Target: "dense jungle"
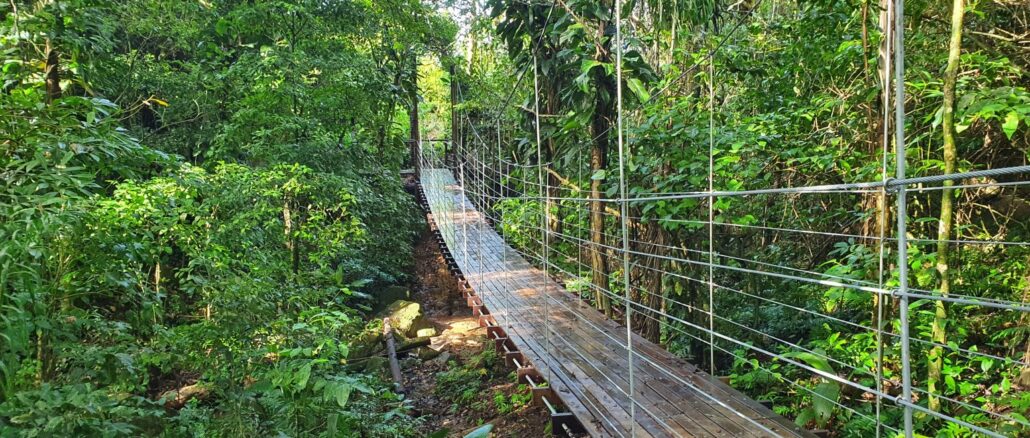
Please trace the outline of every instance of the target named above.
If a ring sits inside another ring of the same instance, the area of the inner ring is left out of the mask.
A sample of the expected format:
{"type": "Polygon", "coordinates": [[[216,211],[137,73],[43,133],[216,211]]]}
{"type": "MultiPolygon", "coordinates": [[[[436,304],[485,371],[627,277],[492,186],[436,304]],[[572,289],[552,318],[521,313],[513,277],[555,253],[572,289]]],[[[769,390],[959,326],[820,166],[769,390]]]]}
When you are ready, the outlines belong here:
{"type": "Polygon", "coordinates": [[[451,165],[478,155],[483,164],[523,163],[503,181],[481,181],[479,203],[514,248],[542,257],[552,276],[596,310],[623,324],[629,307],[631,330],[728,383],[802,427],[834,437],[899,436],[903,407],[824,376],[831,375],[900,397],[903,365],[912,368],[912,402],[927,410],[914,415],[916,436],[979,436],[947,416],[1008,436],[1030,436],[1030,311],[1030,180],[1024,172],[914,185],[899,210],[896,191],[873,189],[747,196],[665,197],[674,193],[726,192],[885,181],[896,175],[899,119],[908,178],[1024,166],[1030,156],[1030,4],[1022,0],[907,0],[903,19],[895,21],[893,0],[8,0],[0,7],[0,436],[488,436],[548,436],[542,412],[473,326],[460,331],[458,293],[439,253],[428,249],[426,216],[401,175],[419,165],[420,149],[437,148],[451,165]],[[383,318],[411,310],[415,313],[398,335],[409,392],[392,382],[382,358],[383,318]],[[899,51],[891,31],[904,29],[902,100],[896,92],[899,51]],[[903,281],[914,298],[863,292],[850,284],[896,290],[903,281]],[[905,236],[897,235],[899,212],[908,220],[905,236]],[[902,361],[902,314],[907,346],[908,361],[902,361]]]}

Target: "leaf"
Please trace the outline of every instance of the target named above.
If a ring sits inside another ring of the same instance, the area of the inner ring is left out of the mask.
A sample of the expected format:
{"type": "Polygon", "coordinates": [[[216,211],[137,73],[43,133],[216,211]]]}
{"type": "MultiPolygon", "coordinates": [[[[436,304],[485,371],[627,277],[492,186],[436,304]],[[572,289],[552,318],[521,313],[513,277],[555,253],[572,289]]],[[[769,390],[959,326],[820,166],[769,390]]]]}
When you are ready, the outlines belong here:
{"type": "Polygon", "coordinates": [[[221,36],[226,34],[229,28],[229,22],[223,18],[221,18],[216,22],[215,29],[216,33],[221,36]]]}
{"type": "Polygon", "coordinates": [[[591,177],[591,180],[604,180],[606,176],[606,170],[604,169],[600,169],[596,171],[595,171],[591,177]]]}
{"type": "Polygon", "coordinates": [[[595,60],[588,60],[583,61],[581,65],[581,75],[587,75],[595,67],[603,65],[604,64],[600,62],[595,60]]]}
{"type": "Polygon", "coordinates": [[[828,360],[824,357],[808,352],[794,352],[783,354],[784,357],[790,357],[799,359],[805,362],[810,366],[820,371],[830,374],[834,374],[834,371],[828,360]]]}
{"type": "Polygon", "coordinates": [[[308,362],[299,370],[296,376],[296,386],[298,390],[303,389],[306,387],[311,374],[312,368],[312,363],[308,362]]]}
{"type": "Polygon", "coordinates": [[[486,424],[474,430],[465,436],[464,438],[488,438],[493,428],[493,424],[486,424]]]}
{"type": "Polygon", "coordinates": [[[814,388],[813,407],[817,416],[817,421],[820,425],[824,425],[831,417],[840,393],[840,387],[838,383],[834,382],[825,382],[818,385],[814,388]]]}
{"type": "Polygon", "coordinates": [[[373,282],[373,279],[369,278],[364,278],[355,281],[349,284],[348,283],[348,287],[354,288],[358,288],[363,287],[373,282]]]}
{"type": "Polygon", "coordinates": [[[650,95],[645,86],[641,80],[637,78],[631,78],[627,80],[627,84],[629,87],[641,102],[642,103],[646,103],[650,99],[650,95]]]}
{"type": "Polygon", "coordinates": [[[338,405],[342,408],[346,407],[351,393],[353,389],[352,386],[345,383],[338,383],[331,386],[331,392],[338,405]]]}
{"type": "Polygon", "coordinates": [[[333,413],[328,415],[327,420],[326,430],[328,436],[337,436],[338,422],[339,414],[333,413]]]}
{"type": "Polygon", "coordinates": [[[810,409],[803,409],[798,415],[795,420],[795,424],[802,427],[806,426],[810,422],[815,419],[815,414],[814,409],[808,408],[810,409]]]}
{"type": "Polygon", "coordinates": [[[1002,128],[1008,139],[1011,140],[1014,134],[1018,127],[1019,123],[1019,114],[1015,111],[1010,111],[1006,116],[1002,128]]]}

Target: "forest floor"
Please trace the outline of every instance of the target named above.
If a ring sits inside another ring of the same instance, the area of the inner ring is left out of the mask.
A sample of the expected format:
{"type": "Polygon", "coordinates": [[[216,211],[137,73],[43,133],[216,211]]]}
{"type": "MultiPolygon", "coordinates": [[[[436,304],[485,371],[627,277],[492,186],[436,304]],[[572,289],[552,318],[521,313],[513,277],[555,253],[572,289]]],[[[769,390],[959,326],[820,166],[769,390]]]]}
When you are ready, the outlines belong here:
{"type": "Polygon", "coordinates": [[[528,386],[517,384],[513,369],[508,369],[495,353],[484,328],[479,327],[460,292],[456,278],[450,273],[432,234],[426,231],[420,238],[415,248],[415,281],[412,287],[412,300],[421,303],[425,318],[433,323],[438,333],[432,340],[432,349],[440,351],[440,355],[432,359],[413,363],[403,371],[407,392],[423,422],[422,431],[424,436],[462,436],[487,423],[494,425],[492,437],[540,437],[549,435],[549,417],[545,407],[531,405],[528,386]]]}

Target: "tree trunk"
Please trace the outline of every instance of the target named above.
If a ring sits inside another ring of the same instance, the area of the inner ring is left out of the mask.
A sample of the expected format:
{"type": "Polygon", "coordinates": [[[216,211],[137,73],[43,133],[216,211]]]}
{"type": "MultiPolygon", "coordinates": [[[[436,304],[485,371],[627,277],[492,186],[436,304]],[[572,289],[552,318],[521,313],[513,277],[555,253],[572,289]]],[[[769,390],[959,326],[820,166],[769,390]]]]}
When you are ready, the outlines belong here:
{"type": "MultiPolygon", "coordinates": [[[[597,295],[596,306],[608,316],[613,316],[611,303],[606,291],[610,290],[608,280],[609,275],[606,254],[604,234],[604,205],[602,187],[604,180],[604,172],[607,168],[607,157],[609,146],[609,132],[611,121],[613,99],[616,93],[614,80],[602,69],[593,69],[593,79],[596,85],[595,106],[591,119],[589,133],[594,140],[592,146],[591,153],[590,216],[590,235],[593,246],[591,254],[592,281],[597,295]]],[[[603,63],[611,63],[610,43],[606,42],[603,46],[597,47],[596,60],[603,63]]],[[[599,32],[602,37],[610,23],[602,22],[599,27],[599,32]]]]}
{"type": "MultiPolygon", "coordinates": [[[[660,306],[664,300],[662,259],[658,257],[646,257],[638,268],[636,276],[639,280],[639,285],[631,296],[635,301],[643,304],[646,308],[633,312],[633,326],[640,335],[652,342],[656,343],[660,342],[660,325],[661,315],[657,312],[648,309],[661,310],[660,306]]],[[[646,222],[642,220],[638,227],[634,227],[637,232],[636,251],[663,256],[665,255],[666,233],[656,222],[646,222]]]]}
{"type": "MultiPolygon", "coordinates": [[[[954,135],[954,107],[957,79],[960,61],[962,32],[965,5],[963,0],[953,0],[951,35],[947,65],[944,76],[943,93],[944,97],[942,127],[944,144],[943,149],[944,174],[955,173],[957,162],[957,151],[954,135]]],[[[952,237],[954,199],[952,181],[944,181],[943,186],[938,234],[936,267],[940,278],[939,292],[943,295],[949,295],[951,284],[949,258],[949,241],[952,237]]],[[[941,402],[937,396],[943,363],[943,349],[935,346],[928,357],[928,407],[935,411],[939,410],[941,402]]],[[[932,326],[932,341],[941,344],[946,344],[946,330],[947,310],[944,301],[936,301],[935,306],[935,314],[932,326]]]]}
{"type": "MultiPolygon", "coordinates": [[[[1030,386],[1030,334],[1023,334],[1021,341],[1025,344],[1022,358],[1023,364],[1017,383],[1023,386],[1030,386]]],[[[1018,322],[1018,327],[1026,327],[1030,326],[1030,321],[1028,321],[1028,312],[1021,312],[1018,322]]],[[[1020,302],[1023,304],[1030,302],[1030,285],[1024,288],[1022,297],[1020,302]]],[[[1030,280],[1030,269],[1028,269],[1027,280],[1030,280]]],[[[1015,345],[1010,355],[1014,355],[1016,349],[1015,345]]],[[[1015,344],[1018,345],[1018,340],[1015,344]]]]}
{"type": "Polygon", "coordinates": [[[285,200],[283,206],[284,234],[285,244],[289,254],[291,262],[291,269],[294,275],[298,274],[299,262],[299,254],[293,231],[293,220],[289,200],[285,200]]]}
{"type": "MultiPolygon", "coordinates": [[[[601,199],[603,195],[601,188],[604,178],[592,177],[590,187],[590,238],[592,245],[590,253],[591,262],[592,280],[596,296],[596,307],[608,316],[612,316],[610,302],[605,291],[609,289],[607,263],[605,255],[604,222],[604,203],[601,199]]],[[[602,121],[596,114],[591,124],[591,136],[597,136],[591,150],[591,170],[594,175],[606,169],[607,141],[606,135],[596,135],[596,133],[602,132],[607,129],[607,122],[602,121]]]]}
{"type": "MultiPolygon", "coordinates": [[[[890,80],[887,76],[886,67],[888,48],[888,30],[892,28],[887,12],[891,8],[890,0],[881,0],[879,5],[878,26],[883,36],[878,49],[878,59],[875,83],[869,85],[880,88],[879,100],[874,100],[867,108],[867,117],[870,126],[869,139],[869,156],[881,156],[881,163],[887,164],[882,155],[887,153],[888,136],[885,134],[889,128],[890,119],[883,117],[883,110],[890,106],[886,92],[890,80]]],[[[877,193],[864,195],[864,206],[873,212],[874,217],[870,216],[863,224],[862,235],[868,237],[879,245],[885,244],[877,239],[885,236],[884,230],[888,223],[890,214],[885,197],[877,193]],[[877,240],[873,240],[874,235],[877,240]]],[[[885,298],[879,294],[872,294],[871,327],[879,327],[880,323],[881,308],[884,315],[889,314],[889,300],[881,301],[885,298]]],[[[863,29],[862,33],[864,52],[868,44],[867,19],[869,4],[872,0],[867,0],[863,7],[863,29]]],[[[871,69],[866,60],[865,69],[867,76],[871,69]]]]}
{"type": "MultiPolygon", "coordinates": [[[[162,274],[161,263],[159,259],[155,264],[153,277],[154,285],[155,298],[159,298],[157,300],[159,303],[160,301],[162,274]]],[[[154,310],[154,324],[158,324],[158,311],[154,310]]]]}
{"type": "Polygon", "coordinates": [[[60,84],[60,70],[59,63],[60,59],[57,49],[53,47],[51,39],[47,38],[45,42],[46,61],[45,62],[45,79],[47,104],[49,104],[61,97],[62,92],[60,84]]]}

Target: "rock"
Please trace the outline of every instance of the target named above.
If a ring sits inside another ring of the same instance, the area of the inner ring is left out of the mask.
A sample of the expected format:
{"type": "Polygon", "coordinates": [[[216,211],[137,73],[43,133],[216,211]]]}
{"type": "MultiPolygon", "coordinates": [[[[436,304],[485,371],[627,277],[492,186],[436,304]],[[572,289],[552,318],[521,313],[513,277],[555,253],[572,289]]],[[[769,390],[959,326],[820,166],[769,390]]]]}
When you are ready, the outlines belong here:
{"type": "Polygon", "coordinates": [[[443,352],[440,354],[434,360],[433,358],[433,362],[441,364],[446,364],[449,359],[451,358],[451,354],[448,352],[443,352]]]}
{"type": "Polygon", "coordinates": [[[419,318],[413,325],[411,329],[405,334],[410,337],[429,337],[437,335],[435,324],[431,321],[425,318],[419,318]],[[425,334],[431,332],[425,331],[430,329],[432,334],[425,334]]]}
{"type": "Polygon", "coordinates": [[[391,325],[396,332],[407,334],[419,323],[423,321],[421,308],[420,304],[414,302],[403,300],[398,300],[393,302],[376,314],[376,319],[390,318],[391,325]]]}
{"type": "Polygon", "coordinates": [[[428,361],[438,357],[441,353],[438,351],[428,347],[421,347],[416,350],[417,357],[424,361],[428,361]]]}
{"type": "Polygon", "coordinates": [[[407,369],[418,365],[419,361],[417,358],[410,357],[399,361],[399,366],[403,369],[407,369]]]}

